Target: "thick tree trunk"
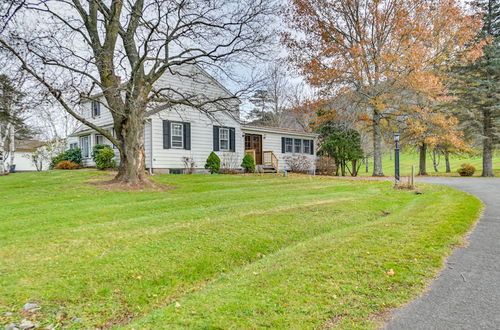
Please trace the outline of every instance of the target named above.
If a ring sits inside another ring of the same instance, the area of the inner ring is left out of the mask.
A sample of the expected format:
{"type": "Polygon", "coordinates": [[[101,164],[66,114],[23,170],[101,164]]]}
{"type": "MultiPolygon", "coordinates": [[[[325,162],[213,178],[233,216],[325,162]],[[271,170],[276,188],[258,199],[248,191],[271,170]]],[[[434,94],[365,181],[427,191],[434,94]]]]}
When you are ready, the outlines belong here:
{"type": "Polygon", "coordinates": [[[446,151],[444,153],[446,169],[446,173],[451,173],[451,169],[449,157],[449,153],[450,152],[446,151]]]}
{"type": "Polygon", "coordinates": [[[141,116],[136,116],[139,118],[130,119],[122,123],[119,136],[117,137],[121,140],[120,153],[120,164],[118,172],[115,178],[116,181],[132,185],[141,185],[150,183],[145,170],[144,133],[144,124],[141,116]]]}
{"type": "Polygon", "coordinates": [[[424,143],[422,143],[421,147],[420,145],[419,158],[419,175],[427,175],[426,168],[426,161],[427,149],[427,145],[424,143]]]}
{"type": "Polygon", "coordinates": [[[373,117],[373,141],[374,161],[373,176],[384,176],[382,165],[382,145],[381,122],[381,117],[378,111],[374,110],[373,117]]]}
{"type": "Polygon", "coordinates": [[[434,170],[436,173],[439,172],[438,165],[439,167],[440,159],[440,155],[439,151],[435,150],[432,150],[432,154],[433,166],[434,170]]]}
{"type": "Polygon", "coordinates": [[[493,127],[493,123],[491,113],[488,108],[483,111],[483,133],[484,137],[483,142],[483,166],[482,177],[494,177],[493,168],[493,163],[492,165],[494,146],[493,127]]]}

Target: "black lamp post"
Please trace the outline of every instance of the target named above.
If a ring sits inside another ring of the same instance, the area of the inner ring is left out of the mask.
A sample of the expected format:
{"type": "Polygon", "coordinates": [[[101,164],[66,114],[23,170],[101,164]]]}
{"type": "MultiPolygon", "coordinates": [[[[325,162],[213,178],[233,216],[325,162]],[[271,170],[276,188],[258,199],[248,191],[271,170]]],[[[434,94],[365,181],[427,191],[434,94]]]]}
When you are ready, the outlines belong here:
{"type": "Polygon", "coordinates": [[[398,133],[394,133],[395,151],[395,179],[397,183],[400,179],[400,173],[399,154],[399,146],[400,134],[398,133]]]}

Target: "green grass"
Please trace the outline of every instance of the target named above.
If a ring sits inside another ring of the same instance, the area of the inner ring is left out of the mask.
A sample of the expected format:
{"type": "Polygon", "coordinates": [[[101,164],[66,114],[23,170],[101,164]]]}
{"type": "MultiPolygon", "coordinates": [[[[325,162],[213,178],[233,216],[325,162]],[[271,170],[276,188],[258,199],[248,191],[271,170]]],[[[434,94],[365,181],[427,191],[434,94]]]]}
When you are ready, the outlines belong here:
{"type": "Polygon", "coordinates": [[[0,178],[0,323],[18,322],[25,317],[46,325],[78,327],[177,328],[314,328],[326,326],[345,328],[374,328],[383,313],[410,300],[419,294],[442,266],[443,259],[453,247],[463,243],[463,236],[471,228],[481,208],[480,201],[465,193],[439,186],[422,186],[422,195],[393,190],[388,182],[351,181],[309,176],[277,176],[173,175],[154,176],[158,182],[179,187],[165,192],[126,192],[106,191],[89,184],[89,180],[104,179],[103,173],[72,171],[15,174],[0,178]],[[38,302],[43,308],[34,315],[20,315],[21,306],[29,301],[38,302]],[[72,323],[72,317],[82,318],[84,323],[72,323]],[[13,316],[4,316],[6,311],[14,312],[13,316]],[[394,269],[394,277],[385,273],[394,269]]]}
{"type": "MultiPolygon", "coordinates": [[[[469,163],[475,167],[476,169],[474,176],[480,176],[482,171],[482,160],[481,155],[475,156],[450,156],[450,161],[451,173],[445,173],[445,161],[443,156],[441,156],[438,168],[439,172],[435,172],[430,154],[429,153],[426,161],[427,173],[430,175],[445,176],[459,176],[457,169],[464,163],[469,163]]],[[[400,159],[401,175],[406,176],[410,175],[412,164],[415,169],[415,175],[418,171],[419,159],[419,153],[400,153],[400,159]]],[[[386,176],[394,176],[394,158],[391,159],[389,153],[386,153],[383,158],[383,171],[386,176]]],[[[500,176],[500,153],[497,153],[493,159],[493,169],[496,176],[500,176]]],[[[371,176],[373,169],[373,159],[369,159],[369,171],[366,172],[364,163],[361,167],[359,173],[360,176],[371,176]]]]}

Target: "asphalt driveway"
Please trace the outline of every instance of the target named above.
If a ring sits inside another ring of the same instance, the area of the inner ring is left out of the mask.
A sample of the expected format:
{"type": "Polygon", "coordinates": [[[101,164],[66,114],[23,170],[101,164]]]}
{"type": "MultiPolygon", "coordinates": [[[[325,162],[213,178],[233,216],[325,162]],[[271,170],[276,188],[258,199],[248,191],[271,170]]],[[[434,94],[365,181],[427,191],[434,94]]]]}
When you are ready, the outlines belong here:
{"type": "Polygon", "coordinates": [[[426,177],[416,179],[420,182],[442,184],[468,192],[480,198],[486,206],[483,216],[468,239],[468,246],[458,249],[448,258],[444,269],[437,279],[432,282],[428,291],[407,305],[395,311],[392,320],[386,325],[386,329],[500,329],[500,178],[466,178],[426,177]]]}

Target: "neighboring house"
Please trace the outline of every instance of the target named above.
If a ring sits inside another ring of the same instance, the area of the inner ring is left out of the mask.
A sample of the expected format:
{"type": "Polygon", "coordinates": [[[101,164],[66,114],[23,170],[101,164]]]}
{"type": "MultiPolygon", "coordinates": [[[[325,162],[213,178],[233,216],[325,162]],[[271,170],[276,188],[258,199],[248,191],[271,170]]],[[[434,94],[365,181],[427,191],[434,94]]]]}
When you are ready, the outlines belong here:
{"type": "MultiPolygon", "coordinates": [[[[38,171],[32,159],[32,155],[38,150],[36,149],[43,147],[46,143],[41,141],[32,139],[33,140],[16,140],[15,143],[14,163],[16,172],[29,171],[38,171]]],[[[42,170],[47,170],[49,167],[49,160],[42,161],[42,170]]]]}
{"type": "MultiPolygon", "coordinates": [[[[221,167],[239,170],[245,153],[253,154],[257,166],[273,170],[289,169],[285,157],[295,155],[305,156],[311,165],[310,171],[314,171],[316,142],[317,135],[300,130],[244,125],[240,120],[239,101],[234,98],[222,109],[215,109],[208,114],[189,106],[177,105],[149,112],[146,117],[144,132],[146,163],[146,168],[153,173],[182,173],[186,166],[183,159],[187,157],[194,161],[196,172],[207,172],[204,168],[207,158],[212,151],[216,152],[221,159],[221,167]]],[[[157,85],[163,88],[170,87],[190,93],[227,98],[234,97],[231,93],[199,67],[195,66],[182,70],[190,70],[188,74],[173,75],[167,73],[158,80],[157,85]]],[[[94,166],[91,156],[93,146],[97,144],[111,144],[105,137],[83,125],[68,138],[69,147],[80,147],[82,151],[84,166],[94,166]]],[[[86,118],[113,133],[111,113],[100,102],[88,102],[84,104],[86,118]]],[[[112,146],[117,154],[118,149],[112,146]]]]}

